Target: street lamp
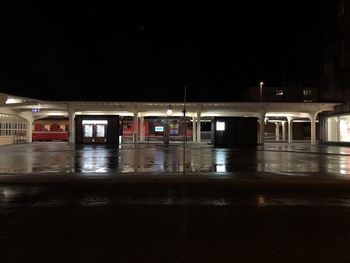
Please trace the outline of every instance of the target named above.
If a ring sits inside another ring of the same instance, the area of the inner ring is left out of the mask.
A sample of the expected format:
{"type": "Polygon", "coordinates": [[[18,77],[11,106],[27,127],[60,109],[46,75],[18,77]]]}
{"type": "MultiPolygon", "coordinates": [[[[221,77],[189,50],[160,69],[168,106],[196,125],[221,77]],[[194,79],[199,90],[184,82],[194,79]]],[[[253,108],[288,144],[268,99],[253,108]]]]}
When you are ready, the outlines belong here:
{"type": "Polygon", "coordinates": [[[264,83],[262,80],[260,83],[260,100],[262,100],[263,96],[263,87],[264,83]]]}
{"type": "Polygon", "coordinates": [[[171,110],[171,106],[169,103],[169,107],[167,111],[166,112],[167,115],[165,119],[165,125],[164,134],[164,138],[163,136],[164,142],[165,144],[169,144],[170,138],[170,125],[168,117],[170,117],[173,113],[172,108],[171,110]]]}

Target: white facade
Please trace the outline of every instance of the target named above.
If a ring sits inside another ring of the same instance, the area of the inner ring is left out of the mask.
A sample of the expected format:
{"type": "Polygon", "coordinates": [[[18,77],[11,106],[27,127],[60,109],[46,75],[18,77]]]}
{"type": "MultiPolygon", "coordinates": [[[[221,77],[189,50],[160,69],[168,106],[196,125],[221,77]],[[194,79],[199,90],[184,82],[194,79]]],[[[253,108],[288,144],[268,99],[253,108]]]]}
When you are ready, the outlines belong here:
{"type": "Polygon", "coordinates": [[[333,142],[350,142],[350,114],[343,114],[341,115],[334,116],[328,117],[326,117],[326,132],[325,130],[326,136],[326,141],[333,142]]]}

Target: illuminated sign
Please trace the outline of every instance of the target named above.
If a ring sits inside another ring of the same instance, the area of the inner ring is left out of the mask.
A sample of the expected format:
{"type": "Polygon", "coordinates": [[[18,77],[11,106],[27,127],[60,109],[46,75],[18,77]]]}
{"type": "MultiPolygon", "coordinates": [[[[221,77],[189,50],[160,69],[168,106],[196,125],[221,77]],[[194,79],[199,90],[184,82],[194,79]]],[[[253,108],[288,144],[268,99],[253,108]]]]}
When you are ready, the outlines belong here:
{"type": "Polygon", "coordinates": [[[42,110],[39,108],[32,108],[32,112],[40,112],[42,110]]]}
{"type": "Polygon", "coordinates": [[[219,131],[225,131],[225,122],[223,122],[217,121],[216,124],[216,130],[219,131]]]}
{"type": "Polygon", "coordinates": [[[164,127],[162,126],[155,126],[155,132],[164,132],[164,127]]]}
{"type": "Polygon", "coordinates": [[[83,120],[82,123],[83,125],[90,124],[103,124],[107,125],[108,123],[108,121],[106,120],[83,120]]]}

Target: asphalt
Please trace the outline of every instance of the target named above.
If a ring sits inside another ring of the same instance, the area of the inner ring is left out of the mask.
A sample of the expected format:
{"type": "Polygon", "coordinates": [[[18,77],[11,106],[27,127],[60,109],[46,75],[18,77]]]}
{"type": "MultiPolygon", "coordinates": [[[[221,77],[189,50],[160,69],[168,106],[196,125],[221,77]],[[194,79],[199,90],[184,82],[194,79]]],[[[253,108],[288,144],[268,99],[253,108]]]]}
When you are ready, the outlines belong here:
{"type": "Polygon", "coordinates": [[[181,147],[156,145],[126,145],[117,149],[100,146],[79,147],[60,143],[37,143],[39,144],[0,146],[0,262],[350,262],[350,186],[348,165],[350,156],[349,148],[332,146],[310,146],[306,144],[267,144],[256,149],[216,149],[207,145],[188,145],[185,175],[182,170],[181,147]]]}

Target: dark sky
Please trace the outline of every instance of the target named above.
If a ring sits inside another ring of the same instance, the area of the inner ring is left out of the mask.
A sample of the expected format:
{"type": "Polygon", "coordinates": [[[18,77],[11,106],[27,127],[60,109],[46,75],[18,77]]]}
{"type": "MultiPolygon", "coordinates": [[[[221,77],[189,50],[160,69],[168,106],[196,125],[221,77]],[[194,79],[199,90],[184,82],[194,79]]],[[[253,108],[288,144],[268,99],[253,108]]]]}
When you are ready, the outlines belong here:
{"type": "Polygon", "coordinates": [[[166,5],[139,5],[135,3],[131,6],[106,5],[101,1],[79,3],[55,1],[23,1],[9,0],[0,10],[1,26],[0,91],[43,99],[88,100],[147,100],[182,101],[185,82],[188,87],[188,99],[192,101],[233,101],[239,99],[241,92],[263,80],[269,86],[282,84],[283,79],[289,82],[318,81],[319,65],[319,10],[317,3],[306,1],[259,1],[260,5],[247,0],[243,4],[232,0],[230,5],[205,5],[201,3],[197,5],[181,5],[173,1],[166,5]]]}

